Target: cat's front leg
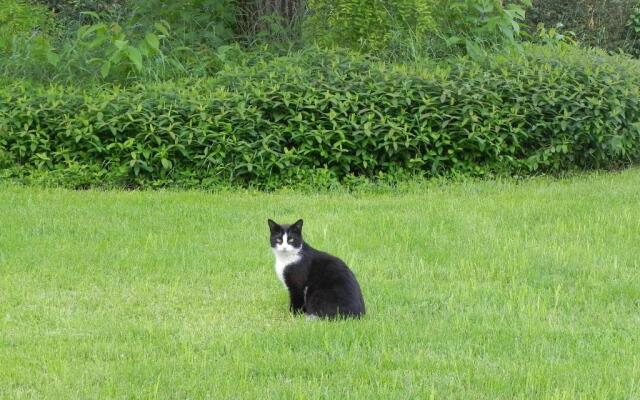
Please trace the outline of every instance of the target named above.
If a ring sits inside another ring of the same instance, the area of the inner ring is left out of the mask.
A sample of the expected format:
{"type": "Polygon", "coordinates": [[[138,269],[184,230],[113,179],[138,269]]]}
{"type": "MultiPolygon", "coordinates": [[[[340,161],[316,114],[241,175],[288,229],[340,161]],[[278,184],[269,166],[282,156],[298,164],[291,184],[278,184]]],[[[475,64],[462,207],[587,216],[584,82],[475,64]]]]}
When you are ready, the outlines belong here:
{"type": "Polygon", "coordinates": [[[304,294],[302,291],[294,290],[290,289],[289,294],[290,292],[290,311],[296,314],[303,312],[304,302],[304,294]]]}

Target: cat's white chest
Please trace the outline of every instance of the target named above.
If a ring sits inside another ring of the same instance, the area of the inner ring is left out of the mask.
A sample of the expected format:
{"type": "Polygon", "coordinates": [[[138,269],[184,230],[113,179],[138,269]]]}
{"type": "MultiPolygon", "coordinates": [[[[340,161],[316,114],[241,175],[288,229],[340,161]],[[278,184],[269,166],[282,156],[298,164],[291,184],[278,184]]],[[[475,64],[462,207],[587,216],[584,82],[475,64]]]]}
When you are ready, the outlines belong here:
{"type": "Polygon", "coordinates": [[[301,257],[299,251],[295,252],[285,252],[273,250],[276,259],[275,264],[275,270],[278,277],[285,287],[287,287],[284,277],[284,272],[287,266],[291,264],[295,263],[299,261],[301,257]]]}

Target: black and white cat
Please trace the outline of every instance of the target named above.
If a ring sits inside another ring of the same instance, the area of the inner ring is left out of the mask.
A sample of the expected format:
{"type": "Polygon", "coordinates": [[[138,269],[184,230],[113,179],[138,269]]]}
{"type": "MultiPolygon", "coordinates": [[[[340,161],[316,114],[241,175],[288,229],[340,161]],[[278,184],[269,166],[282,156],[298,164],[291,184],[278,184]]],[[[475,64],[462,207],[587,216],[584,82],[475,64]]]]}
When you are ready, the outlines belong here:
{"type": "Polygon", "coordinates": [[[290,310],[296,314],[301,312],[310,317],[330,318],[341,317],[359,317],[365,314],[365,307],[360,287],[353,273],[341,259],[314,249],[303,241],[302,234],[303,221],[299,220],[291,225],[286,224],[280,225],[269,218],[270,238],[271,246],[276,259],[275,267],[278,277],[289,291],[290,299],[290,310]]]}

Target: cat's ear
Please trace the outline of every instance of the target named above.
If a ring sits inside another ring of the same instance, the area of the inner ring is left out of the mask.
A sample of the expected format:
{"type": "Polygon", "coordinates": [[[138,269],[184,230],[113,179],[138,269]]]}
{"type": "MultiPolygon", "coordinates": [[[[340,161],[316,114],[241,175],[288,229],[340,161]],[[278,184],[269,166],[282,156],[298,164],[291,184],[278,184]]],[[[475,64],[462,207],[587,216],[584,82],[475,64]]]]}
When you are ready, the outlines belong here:
{"type": "Polygon", "coordinates": [[[291,225],[291,229],[298,232],[301,232],[303,224],[303,220],[301,219],[295,222],[295,223],[291,225]]]}
{"type": "Polygon", "coordinates": [[[275,232],[281,230],[281,228],[279,224],[278,224],[274,221],[270,219],[268,219],[268,224],[271,232],[275,232]]]}

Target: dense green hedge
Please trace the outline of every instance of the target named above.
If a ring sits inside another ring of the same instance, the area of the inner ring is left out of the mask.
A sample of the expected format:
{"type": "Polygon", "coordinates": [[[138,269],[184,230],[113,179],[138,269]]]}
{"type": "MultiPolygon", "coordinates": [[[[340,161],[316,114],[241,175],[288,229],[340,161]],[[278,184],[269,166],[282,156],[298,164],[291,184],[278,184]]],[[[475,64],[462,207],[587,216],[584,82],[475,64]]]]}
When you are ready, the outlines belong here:
{"type": "Polygon", "coordinates": [[[426,64],[400,68],[333,54],[298,54],[223,73],[214,79],[118,88],[102,87],[87,89],[53,86],[39,89],[19,82],[0,87],[0,176],[25,175],[50,170],[66,185],[89,185],[105,183],[136,186],[175,184],[194,186],[224,184],[270,187],[303,181],[326,184],[356,177],[396,177],[401,174],[442,175],[453,173],[480,175],[491,173],[526,174],[597,168],[613,168],[640,161],[640,69],[635,61],[558,48],[528,48],[525,57],[511,56],[478,63],[462,62],[444,67],[426,64]]]}

